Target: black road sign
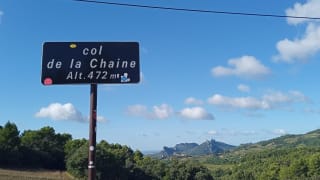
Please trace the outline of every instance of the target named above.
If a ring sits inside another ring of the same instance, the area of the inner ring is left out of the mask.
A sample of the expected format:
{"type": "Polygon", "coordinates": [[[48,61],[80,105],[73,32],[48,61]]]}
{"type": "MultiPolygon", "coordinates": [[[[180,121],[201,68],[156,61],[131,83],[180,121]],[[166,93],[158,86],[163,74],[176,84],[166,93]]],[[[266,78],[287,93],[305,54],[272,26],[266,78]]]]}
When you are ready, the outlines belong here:
{"type": "Polygon", "coordinates": [[[138,42],[45,42],[43,46],[42,69],[42,74],[41,81],[44,85],[63,84],[88,84],[111,83],[138,83],[140,80],[139,47],[138,42]]]}

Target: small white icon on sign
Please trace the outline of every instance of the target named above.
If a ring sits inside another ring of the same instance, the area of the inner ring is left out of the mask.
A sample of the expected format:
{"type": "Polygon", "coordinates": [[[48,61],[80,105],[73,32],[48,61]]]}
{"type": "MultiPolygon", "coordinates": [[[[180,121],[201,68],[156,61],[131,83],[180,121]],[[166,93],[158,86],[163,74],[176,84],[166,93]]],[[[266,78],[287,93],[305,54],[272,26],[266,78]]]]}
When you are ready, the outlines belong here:
{"type": "Polygon", "coordinates": [[[123,83],[130,82],[130,78],[128,78],[128,73],[123,73],[125,74],[121,75],[121,83],[123,83]]]}

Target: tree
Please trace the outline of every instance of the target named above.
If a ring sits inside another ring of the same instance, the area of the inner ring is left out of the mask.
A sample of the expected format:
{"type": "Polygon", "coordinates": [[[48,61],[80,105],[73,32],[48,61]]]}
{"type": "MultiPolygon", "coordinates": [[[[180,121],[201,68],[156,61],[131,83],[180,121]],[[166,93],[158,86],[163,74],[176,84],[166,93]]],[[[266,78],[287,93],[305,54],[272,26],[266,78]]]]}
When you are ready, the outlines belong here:
{"type": "Polygon", "coordinates": [[[163,170],[166,174],[166,169],[161,165],[162,163],[161,161],[154,159],[153,159],[150,157],[142,157],[142,159],[138,161],[137,162],[135,166],[136,166],[136,169],[138,169],[145,173],[143,173],[141,176],[144,177],[149,177],[149,179],[161,179],[163,170]],[[162,168],[162,169],[160,168],[161,166],[162,168]],[[155,170],[156,169],[158,170],[155,170]]]}
{"type": "Polygon", "coordinates": [[[274,162],[270,163],[264,170],[261,174],[260,177],[260,179],[262,179],[277,180],[279,177],[280,167],[278,163],[274,162]]]}
{"type": "Polygon", "coordinates": [[[126,146],[122,146],[119,144],[109,144],[105,141],[101,141],[97,146],[96,161],[97,159],[97,170],[100,174],[100,179],[128,179],[133,171],[134,167],[133,153],[132,149],[126,146]]]}
{"type": "Polygon", "coordinates": [[[34,131],[30,130],[23,132],[21,138],[21,142],[23,157],[23,162],[26,164],[31,164],[36,167],[42,168],[57,169],[65,169],[65,156],[64,147],[67,142],[72,139],[71,135],[67,134],[56,134],[54,129],[51,127],[44,127],[39,130],[34,131]]]}
{"type": "Polygon", "coordinates": [[[309,164],[310,172],[309,172],[311,176],[318,175],[320,175],[320,153],[319,153],[312,155],[309,160],[309,164]]]}
{"type": "Polygon", "coordinates": [[[135,163],[137,163],[143,159],[143,153],[142,155],[141,151],[138,150],[134,152],[133,157],[134,155],[133,159],[135,163]]]}
{"type": "Polygon", "coordinates": [[[5,126],[0,129],[0,154],[1,152],[0,161],[0,166],[6,165],[7,166],[19,165],[20,156],[19,152],[20,144],[19,132],[17,127],[15,124],[8,121],[5,125],[5,126]]]}
{"type": "Polygon", "coordinates": [[[291,164],[290,169],[291,175],[293,175],[293,177],[307,177],[308,171],[308,167],[305,161],[306,160],[300,159],[293,161],[292,166],[291,164]]]}
{"type": "MultiPolygon", "coordinates": [[[[110,144],[105,141],[101,141],[101,142],[97,144],[96,151],[96,179],[139,179],[144,180],[161,179],[165,176],[167,169],[167,165],[159,160],[153,159],[149,157],[143,157],[143,154],[139,151],[134,152],[131,148],[117,144],[110,144]]],[[[80,147],[78,145],[82,144],[83,140],[72,140],[67,143],[65,147],[66,155],[67,158],[66,163],[67,169],[71,174],[80,179],[87,177],[88,153],[88,144],[87,142],[80,147]]]]}
{"type": "Polygon", "coordinates": [[[171,161],[165,176],[164,179],[173,180],[177,180],[175,179],[182,180],[188,180],[201,179],[205,177],[206,177],[206,180],[212,180],[213,178],[210,173],[209,170],[196,162],[187,160],[186,161],[180,160],[174,160],[172,161],[171,161]]]}
{"type": "Polygon", "coordinates": [[[87,173],[88,163],[88,147],[89,143],[87,142],[81,146],[72,153],[74,154],[70,154],[69,157],[66,162],[67,171],[77,178],[80,179],[84,179],[87,177],[88,171],[87,173]]]}
{"type": "Polygon", "coordinates": [[[213,178],[208,172],[204,172],[200,171],[201,172],[197,172],[194,177],[194,180],[213,180],[213,178]]]}
{"type": "Polygon", "coordinates": [[[244,170],[241,170],[237,171],[234,175],[234,179],[241,180],[252,180],[256,179],[254,176],[253,172],[248,171],[244,170]]]}
{"type": "Polygon", "coordinates": [[[1,149],[5,151],[18,150],[18,149],[20,145],[19,132],[17,126],[9,121],[8,121],[3,128],[0,129],[0,145],[1,149]]]}
{"type": "Polygon", "coordinates": [[[69,139],[71,140],[67,141],[64,147],[65,156],[65,160],[66,162],[69,158],[70,157],[80,148],[85,144],[89,143],[88,142],[86,139],[77,139],[73,140],[69,139]]]}

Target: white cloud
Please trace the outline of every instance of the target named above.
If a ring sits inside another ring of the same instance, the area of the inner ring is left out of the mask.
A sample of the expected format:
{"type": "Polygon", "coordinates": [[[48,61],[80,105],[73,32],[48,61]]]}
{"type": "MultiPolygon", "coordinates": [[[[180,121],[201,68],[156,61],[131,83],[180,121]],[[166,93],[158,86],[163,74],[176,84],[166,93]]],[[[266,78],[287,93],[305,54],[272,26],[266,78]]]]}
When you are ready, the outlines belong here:
{"type": "Polygon", "coordinates": [[[181,111],[175,113],[172,107],[167,104],[163,104],[158,106],[153,106],[151,110],[146,106],[138,104],[135,105],[129,106],[127,107],[126,113],[131,116],[141,117],[147,119],[156,119],[154,120],[163,119],[167,119],[175,116],[185,118],[183,119],[200,120],[213,120],[214,116],[201,107],[186,108],[181,110],[181,111]]]}
{"type": "Polygon", "coordinates": [[[210,113],[207,112],[204,108],[200,107],[194,107],[192,108],[186,108],[180,111],[179,114],[182,118],[196,120],[213,120],[214,118],[214,116],[210,113]]]}
{"type": "Polygon", "coordinates": [[[211,72],[212,72],[213,76],[217,77],[226,76],[235,76],[255,79],[263,77],[270,74],[272,72],[267,67],[262,64],[259,60],[252,56],[242,56],[242,57],[228,60],[228,64],[232,67],[225,67],[219,66],[212,68],[211,72]]]}
{"type": "Polygon", "coordinates": [[[250,90],[251,90],[249,86],[243,84],[239,84],[237,87],[238,90],[242,92],[250,92],[250,90]]]}
{"type": "Polygon", "coordinates": [[[218,132],[214,130],[210,130],[212,131],[208,131],[207,134],[210,135],[214,135],[218,134],[218,132]]]}
{"type": "MultiPolygon", "coordinates": [[[[294,63],[298,61],[306,61],[310,57],[314,55],[320,51],[320,30],[319,21],[315,20],[299,18],[287,18],[288,24],[293,25],[298,25],[304,23],[308,24],[305,32],[302,37],[291,40],[287,38],[280,41],[275,45],[279,53],[274,58],[274,60],[279,62],[294,63]]],[[[299,3],[295,3],[294,7],[286,9],[286,15],[289,16],[312,17],[320,17],[320,0],[309,0],[303,4],[299,3]]]]}
{"type": "Polygon", "coordinates": [[[282,92],[281,92],[272,91],[267,94],[263,95],[262,99],[270,104],[274,106],[278,104],[284,104],[298,102],[307,102],[309,101],[307,97],[305,95],[298,91],[290,91],[287,93],[286,94],[282,92]]]}
{"type": "Polygon", "coordinates": [[[273,134],[278,135],[284,135],[288,133],[283,129],[275,129],[274,131],[273,129],[273,134]]]}
{"type": "MultiPolygon", "coordinates": [[[[293,8],[288,8],[286,11],[286,15],[290,16],[309,17],[320,17],[320,10],[319,12],[320,6],[320,1],[318,0],[308,0],[305,4],[297,3],[296,2],[293,8]]],[[[290,24],[295,25],[309,21],[315,21],[313,20],[298,18],[288,18],[287,21],[290,24]]]]}
{"type": "Polygon", "coordinates": [[[136,104],[138,105],[133,105],[128,107],[127,109],[127,113],[128,115],[142,117],[148,119],[166,119],[172,116],[174,111],[173,110],[169,105],[165,104],[163,104],[159,106],[153,106],[151,113],[145,105],[136,104]]]}
{"type": "Polygon", "coordinates": [[[303,102],[304,103],[309,101],[307,97],[305,95],[298,91],[290,91],[287,93],[271,91],[266,94],[261,97],[262,98],[257,98],[248,96],[246,97],[229,97],[218,94],[214,94],[214,95],[208,98],[208,103],[216,106],[228,108],[241,109],[262,110],[266,110],[278,108],[288,107],[288,105],[290,105],[294,103],[299,103],[303,102]]]}
{"type": "MultiPolygon", "coordinates": [[[[87,117],[83,116],[81,112],[80,112],[75,108],[73,104],[69,103],[63,104],[57,103],[53,103],[48,106],[49,107],[44,107],[40,109],[40,111],[35,114],[35,117],[40,118],[49,118],[53,120],[68,120],[82,122],[86,122],[90,119],[87,117]]],[[[107,119],[101,116],[98,116],[96,121],[103,122],[107,121],[107,119]]]]}
{"type": "MultiPolygon", "coordinates": [[[[100,122],[107,122],[108,121],[105,117],[101,116],[97,116],[97,121],[100,122]]],[[[89,122],[90,121],[90,117],[88,116],[85,120],[89,122]]]]}
{"type": "Polygon", "coordinates": [[[153,110],[151,114],[151,118],[154,119],[166,119],[170,117],[173,113],[173,109],[168,105],[167,104],[163,104],[159,106],[153,106],[153,110]]]}
{"type": "Polygon", "coordinates": [[[97,116],[97,121],[100,122],[107,122],[107,119],[105,117],[101,116],[97,116]]]}
{"type": "Polygon", "coordinates": [[[53,103],[48,106],[49,107],[44,107],[40,109],[41,110],[34,115],[38,118],[49,118],[55,120],[73,120],[83,122],[87,119],[70,103],[63,104],[57,103],[53,103]]]}
{"type": "Polygon", "coordinates": [[[297,61],[304,61],[309,57],[317,53],[320,49],[320,26],[315,25],[313,24],[309,24],[306,31],[304,36],[300,39],[291,40],[285,39],[278,42],[276,46],[279,53],[278,55],[274,57],[275,61],[280,61],[289,63],[293,63],[297,61]]]}
{"type": "Polygon", "coordinates": [[[231,108],[250,109],[268,109],[270,108],[268,104],[260,100],[253,97],[229,97],[218,94],[216,94],[214,95],[208,99],[208,103],[213,105],[231,108]]]}
{"type": "Polygon", "coordinates": [[[267,102],[271,104],[284,103],[292,101],[293,99],[287,95],[281,92],[274,92],[267,94],[263,95],[262,100],[267,102]]]}
{"type": "Polygon", "coordinates": [[[184,104],[191,105],[202,105],[205,103],[201,100],[197,99],[193,97],[188,97],[184,102],[186,103],[184,104]]]}

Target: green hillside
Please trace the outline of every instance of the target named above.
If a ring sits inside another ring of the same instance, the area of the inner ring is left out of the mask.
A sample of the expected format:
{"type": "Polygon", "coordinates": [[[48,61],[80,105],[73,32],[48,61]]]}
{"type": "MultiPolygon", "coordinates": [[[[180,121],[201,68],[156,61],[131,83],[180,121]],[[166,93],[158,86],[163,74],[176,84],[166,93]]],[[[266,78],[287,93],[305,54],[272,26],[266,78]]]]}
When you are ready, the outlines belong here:
{"type": "Polygon", "coordinates": [[[277,138],[252,144],[248,144],[242,145],[229,152],[216,156],[213,155],[200,158],[198,160],[207,165],[216,179],[320,179],[320,130],[316,130],[305,134],[295,135],[287,135],[277,138]]]}
{"type": "Polygon", "coordinates": [[[258,151],[265,150],[270,149],[268,150],[275,149],[287,148],[308,147],[320,147],[320,129],[305,133],[307,134],[291,135],[286,135],[276,138],[256,143],[245,144],[241,145],[233,150],[231,154],[240,154],[258,151]]]}

